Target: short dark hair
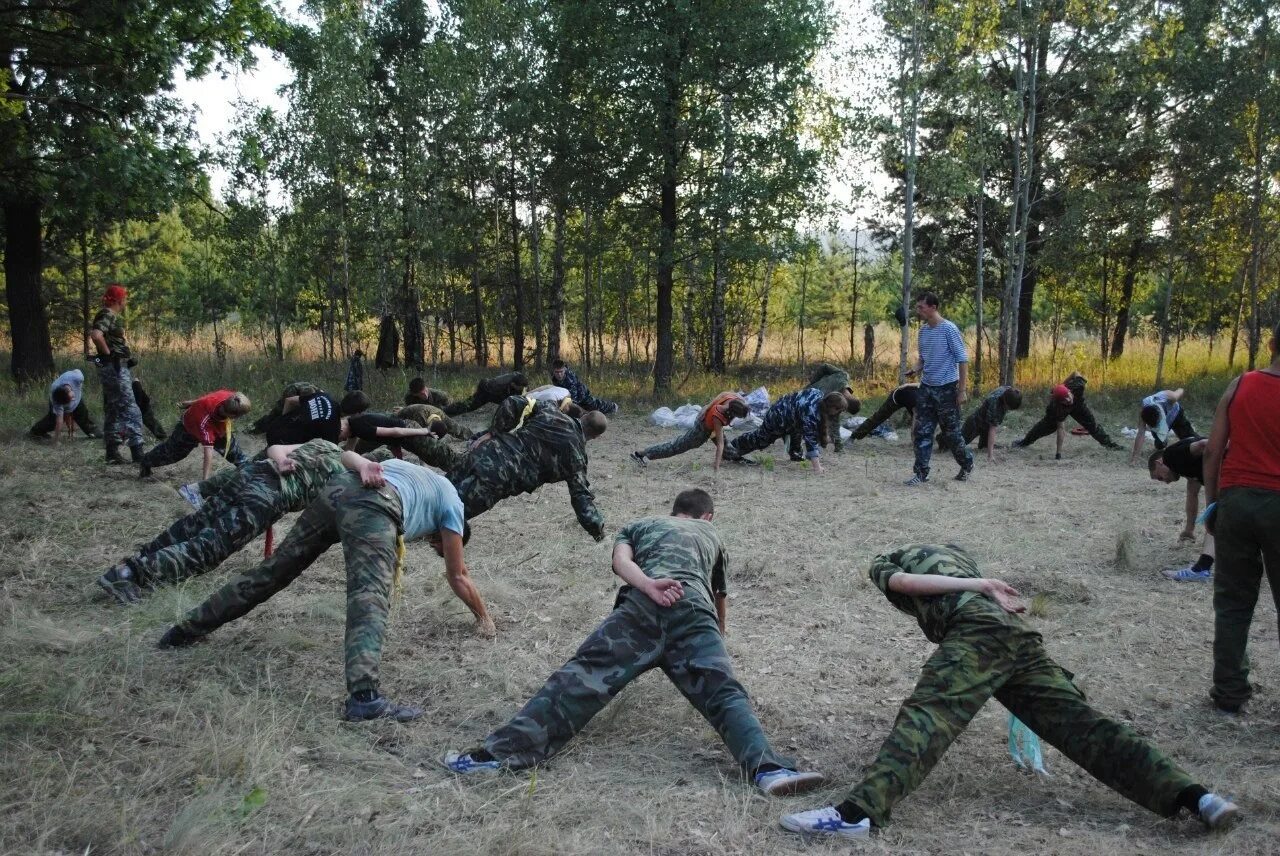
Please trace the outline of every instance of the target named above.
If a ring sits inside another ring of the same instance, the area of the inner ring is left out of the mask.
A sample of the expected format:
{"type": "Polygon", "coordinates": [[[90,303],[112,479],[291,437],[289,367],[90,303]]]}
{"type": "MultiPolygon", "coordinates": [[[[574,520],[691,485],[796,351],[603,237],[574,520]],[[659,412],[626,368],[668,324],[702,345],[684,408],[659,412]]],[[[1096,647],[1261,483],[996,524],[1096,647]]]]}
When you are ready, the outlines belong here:
{"type": "Polygon", "coordinates": [[[691,488],[683,491],[676,496],[672,509],[672,515],[686,515],[690,517],[697,518],[714,512],[714,503],[711,495],[701,488],[691,488]]]}
{"type": "Polygon", "coordinates": [[[555,359],[551,365],[552,369],[560,369],[567,368],[567,365],[565,361],[561,359],[555,359]]]}
{"type": "Polygon", "coordinates": [[[750,413],[750,409],[746,401],[740,398],[736,398],[729,401],[725,406],[725,413],[732,418],[746,418],[750,413]]]}
{"type": "Polygon", "coordinates": [[[917,302],[921,302],[928,306],[937,308],[940,304],[940,300],[937,294],[931,291],[926,291],[917,298],[917,302]]]}
{"type": "Polygon", "coordinates": [[[862,402],[853,393],[849,392],[842,393],[846,400],[846,412],[851,415],[855,415],[861,410],[862,402]]]}
{"type": "Polygon", "coordinates": [[[58,387],[53,391],[52,396],[53,401],[60,406],[66,406],[70,404],[73,399],[73,393],[69,385],[64,384],[58,387]]]}
{"type": "Polygon", "coordinates": [[[1164,450],[1156,450],[1149,456],[1148,463],[1149,473],[1154,476],[1154,472],[1157,461],[1163,461],[1164,450]]]}
{"type": "Polygon", "coordinates": [[[1162,412],[1158,406],[1154,405],[1146,405],[1141,410],[1141,419],[1147,426],[1154,427],[1159,424],[1162,412]]]}
{"type": "Polygon", "coordinates": [[[848,406],[848,400],[845,393],[839,392],[831,392],[825,394],[821,402],[821,408],[824,413],[833,414],[837,414],[845,411],[848,406]]]}
{"type": "Polygon", "coordinates": [[[580,421],[583,427],[584,432],[588,438],[594,438],[602,435],[608,427],[608,419],[600,411],[591,411],[584,414],[580,421]]]}
{"type": "Polygon", "coordinates": [[[569,398],[565,398],[560,403],[559,408],[561,412],[573,418],[581,419],[587,413],[582,407],[574,402],[569,398]]]}
{"type": "Polygon", "coordinates": [[[1008,409],[1015,410],[1021,408],[1023,397],[1022,393],[1017,387],[1010,387],[1004,393],[1002,397],[1004,402],[1008,409]]]}
{"type": "Polygon", "coordinates": [[[426,388],[426,383],[423,377],[418,376],[411,379],[408,386],[408,391],[415,394],[420,393],[426,388]]]}
{"type": "Polygon", "coordinates": [[[371,401],[366,393],[359,390],[355,390],[348,393],[344,396],[340,404],[340,413],[344,416],[350,416],[365,412],[371,407],[371,401]]]}

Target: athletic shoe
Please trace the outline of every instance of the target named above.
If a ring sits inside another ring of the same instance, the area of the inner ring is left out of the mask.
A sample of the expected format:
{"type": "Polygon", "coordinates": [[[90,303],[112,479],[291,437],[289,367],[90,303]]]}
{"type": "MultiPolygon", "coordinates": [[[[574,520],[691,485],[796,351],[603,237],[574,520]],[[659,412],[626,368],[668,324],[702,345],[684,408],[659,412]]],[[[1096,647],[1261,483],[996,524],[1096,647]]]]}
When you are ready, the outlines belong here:
{"type": "Polygon", "coordinates": [[[196,484],[185,484],[180,486],[176,489],[177,493],[196,510],[200,510],[205,502],[196,484]]]}
{"type": "Polygon", "coordinates": [[[954,478],[955,481],[964,482],[969,480],[973,469],[961,469],[954,478]]]}
{"type": "Polygon", "coordinates": [[[1238,806],[1226,798],[1212,793],[1208,793],[1200,798],[1198,805],[1198,812],[1200,820],[1211,830],[1224,830],[1229,828],[1240,819],[1241,812],[1238,806]]]}
{"type": "Polygon", "coordinates": [[[1026,448],[1028,444],[1023,439],[1014,440],[1010,445],[1011,448],[1026,448]]]}
{"type": "Polygon", "coordinates": [[[1112,450],[1122,450],[1124,447],[1118,444],[1113,441],[1111,441],[1103,445],[1105,449],[1112,450]]]}
{"type": "Polygon", "coordinates": [[[380,696],[366,702],[357,700],[353,696],[347,699],[345,709],[345,718],[349,721],[364,721],[385,718],[393,719],[399,722],[408,722],[420,718],[423,714],[422,708],[416,706],[400,704],[380,696]]]}
{"type": "Polygon", "coordinates": [[[800,462],[806,459],[804,457],[802,454],[793,452],[788,452],[790,461],[795,462],[800,462]]]}
{"type": "Polygon", "coordinates": [[[97,579],[97,585],[110,594],[120,603],[124,605],[138,604],[141,600],[141,590],[134,579],[133,571],[128,565],[121,563],[112,567],[97,579]]]}
{"type": "Polygon", "coordinates": [[[1212,569],[1197,570],[1194,566],[1178,569],[1169,569],[1161,571],[1161,575],[1167,579],[1181,582],[1202,581],[1208,581],[1212,580],[1212,569]]]}
{"type": "Polygon", "coordinates": [[[190,646],[201,637],[187,632],[178,625],[174,625],[166,631],[157,643],[159,649],[166,650],[190,646]]]}
{"type": "Polygon", "coordinates": [[[758,773],[754,776],[754,784],[765,794],[775,796],[790,795],[810,790],[822,784],[824,780],[822,774],[815,772],[801,772],[786,768],[782,768],[758,773]]]}
{"type": "Polygon", "coordinates": [[[647,466],[647,457],[640,451],[633,451],[630,456],[632,460],[641,466],[647,466]]]}
{"type": "Polygon", "coordinates": [[[833,805],[815,809],[781,816],[780,823],[784,829],[804,835],[819,835],[854,839],[870,837],[871,825],[869,818],[865,818],[855,824],[846,823],[833,805]]]}
{"type": "Polygon", "coordinates": [[[450,751],[441,760],[442,764],[451,771],[460,774],[491,773],[500,771],[502,767],[501,762],[494,760],[478,761],[473,758],[471,752],[461,753],[450,751]]]}
{"type": "Polygon", "coordinates": [[[904,486],[913,487],[922,485],[926,483],[928,479],[927,475],[923,476],[916,474],[910,479],[903,482],[904,486]]]}

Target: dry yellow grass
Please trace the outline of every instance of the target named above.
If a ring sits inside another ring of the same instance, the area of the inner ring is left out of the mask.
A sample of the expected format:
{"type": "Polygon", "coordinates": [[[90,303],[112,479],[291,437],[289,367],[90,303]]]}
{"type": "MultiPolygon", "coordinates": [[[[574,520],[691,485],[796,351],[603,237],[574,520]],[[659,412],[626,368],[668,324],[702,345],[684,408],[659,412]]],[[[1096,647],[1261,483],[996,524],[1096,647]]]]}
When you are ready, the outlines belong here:
{"type": "MultiPolygon", "coordinates": [[[[161,653],[153,644],[171,620],[261,553],[257,543],[210,576],[158,593],[134,610],[103,601],[92,582],[101,569],[184,509],[169,487],[197,472],[196,456],[146,484],[101,463],[101,445],[81,439],[59,450],[20,437],[28,413],[5,413],[0,445],[0,850],[7,853],[218,854],[652,854],[865,853],[1252,854],[1280,852],[1276,614],[1266,596],[1259,605],[1251,647],[1258,693],[1247,718],[1221,719],[1207,705],[1212,619],[1210,588],[1164,582],[1157,571],[1194,557],[1195,548],[1177,545],[1183,490],[1152,482],[1121,454],[1073,436],[1064,462],[1053,461],[1051,438],[1024,452],[1002,450],[994,467],[981,460],[973,483],[952,484],[950,459],[937,460],[938,483],[911,492],[898,486],[911,471],[908,444],[871,440],[832,460],[823,478],[785,462],[712,474],[707,451],[635,469],[626,453],[669,433],[646,425],[635,408],[591,446],[591,479],[611,530],[638,516],[665,513],[675,492],[691,484],[713,489],[731,559],[730,650],[774,742],[830,777],[831,787],[810,797],[769,800],[745,787],[716,736],[659,673],[627,689],[563,755],[537,774],[457,781],[433,763],[447,749],[468,747],[511,714],[607,612],[615,585],[607,543],[596,545],[575,525],[563,485],[505,502],[477,520],[468,563],[498,622],[495,643],[471,637],[469,617],[441,579],[439,560],[422,545],[411,546],[405,597],[390,629],[384,665],[384,689],[428,709],[418,724],[340,723],[343,588],[340,552],[332,551],[272,602],[189,650],[161,653]],[[882,836],[867,844],[804,843],[776,827],[779,813],[837,798],[868,764],[931,648],[910,619],[892,609],[864,576],[870,556],[899,542],[928,539],[966,543],[988,569],[1038,599],[1034,622],[1098,708],[1130,721],[1210,786],[1237,797],[1248,819],[1228,836],[1206,836],[1192,821],[1166,822],[1121,799],[1049,749],[1050,781],[1017,775],[1005,752],[1004,711],[991,702],[882,836]],[[1127,562],[1113,561],[1122,538],[1127,562]]],[[[214,379],[175,365],[149,370],[168,403],[186,383],[212,387],[214,379]]],[[[283,378],[259,371],[240,375],[263,389],[283,378]]],[[[1039,415],[1031,401],[1001,441],[1039,415]]],[[[1210,401],[1193,401],[1192,420],[1206,426],[1210,401]]],[[[384,402],[400,381],[376,381],[384,402]]],[[[1128,407],[1103,420],[1115,431],[1128,407]]]]}

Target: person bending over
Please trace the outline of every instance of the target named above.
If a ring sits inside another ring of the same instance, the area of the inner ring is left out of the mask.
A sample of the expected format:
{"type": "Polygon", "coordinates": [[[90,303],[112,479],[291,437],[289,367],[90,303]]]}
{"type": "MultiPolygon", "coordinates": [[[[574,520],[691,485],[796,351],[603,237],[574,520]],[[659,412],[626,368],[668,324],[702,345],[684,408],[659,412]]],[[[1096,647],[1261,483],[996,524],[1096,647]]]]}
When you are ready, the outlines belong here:
{"type": "Polygon", "coordinates": [[[73,433],[73,426],[78,426],[85,435],[93,439],[102,437],[83,398],[84,375],[80,369],[73,369],[60,374],[50,386],[47,413],[30,427],[29,432],[32,437],[45,438],[52,432],[53,439],[57,444],[64,429],[69,440],[73,433]]]}
{"type": "Polygon", "coordinates": [[[558,359],[552,362],[551,379],[555,385],[567,389],[574,403],[580,406],[585,412],[598,411],[607,415],[613,415],[618,409],[618,405],[614,402],[593,396],[585,384],[567,365],[563,360],[558,359]]]}
{"type": "MultiPolygon", "coordinates": [[[[1186,480],[1186,523],[1179,535],[1179,541],[1194,542],[1196,521],[1199,511],[1199,497],[1204,479],[1203,466],[1204,454],[1208,444],[1207,439],[1190,436],[1153,453],[1149,459],[1149,471],[1152,479],[1171,484],[1182,478],[1186,480]]],[[[1206,531],[1202,551],[1198,559],[1189,567],[1162,571],[1162,576],[1177,581],[1211,581],[1214,561],[1214,537],[1206,531]]]]}
{"type": "Polygon", "coordinates": [[[1184,390],[1180,388],[1172,390],[1162,390],[1143,398],[1138,416],[1139,423],[1130,460],[1131,465],[1137,461],[1144,445],[1147,429],[1151,430],[1157,451],[1164,449],[1168,442],[1168,435],[1172,432],[1180,439],[1185,439],[1196,435],[1181,402],[1184,396],[1184,390]]]}
{"type": "Polygon", "coordinates": [[[141,458],[139,476],[145,478],[150,476],[154,468],[171,465],[184,459],[198,446],[203,450],[202,479],[209,479],[215,449],[228,461],[238,468],[250,461],[240,450],[233,434],[232,421],[250,412],[250,401],[245,394],[224,388],[192,400],[180,402],[179,406],[184,412],[166,440],[150,450],[141,458]]]}
{"type": "Polygon", "coordinates": [[[700,411],[693,427],[674,439],[631,453],[631,458],[644,467],[648,461],[672,457],[697,448],[712,440],[715,445],[713,460],[713,470],[718,471],[722,461],[725,447],[724,430],[735,418],[745,418],[751,413],[746,402],[739,394],[732,392],[722,392],[700,411]]]}

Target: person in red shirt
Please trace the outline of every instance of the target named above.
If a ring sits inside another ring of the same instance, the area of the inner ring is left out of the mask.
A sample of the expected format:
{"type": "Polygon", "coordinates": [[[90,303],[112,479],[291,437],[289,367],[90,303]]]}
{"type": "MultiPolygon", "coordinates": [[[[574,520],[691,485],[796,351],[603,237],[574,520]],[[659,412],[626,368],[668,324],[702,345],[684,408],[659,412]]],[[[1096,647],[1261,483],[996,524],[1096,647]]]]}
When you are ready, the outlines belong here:
{"type": "Polygon", "coordinates": [[[734,418],[745,418],[750,412],[745,400],[737,393],[723,392],[717,396],[700,413],[693,427],[678,437],[664,443],[654,445],[640,451],[634,451],[631,456],[639,465],[646,465],[648,461],[671,457],[698,448],[710,439],[715,443],[713,468],[718,471],[723,458],[724,444],[723,429],[731,423],[734,418]]]}
{"type": "Polygon", "coordinates": [[[249,459],[240,450],[233,435],[231,421],[250,412],[250,400],[243,393],[223,389],[205,395],[191,401],[180,402],[179,407],[184,410],[177,424],[166,440],[146,453],[140,463],[140,478],[151,476],[153,468],[177,463],[185,458],[199,445],[203,453],[202,479],[209,478],[212,468],[212,457],[215,449],[236,467],[249,463],[249,459]]]}
{"type": "Polygon", "coordinates": [[[1280,325],[1276,326],[1269,344],[1273,360],[1268,367],[1245,374],[1231,382],[1218,405],[1205,457],[1206,530],[1215,537],[1217,570],[1214,576],[1215,625],[1211,698],[1221,712],[1237,714],[1252,695],[1246,646],[1263,574],[1267,576],[1273,600],[1280,611],[1280,487],[1280,355],[1280,325]]]}

